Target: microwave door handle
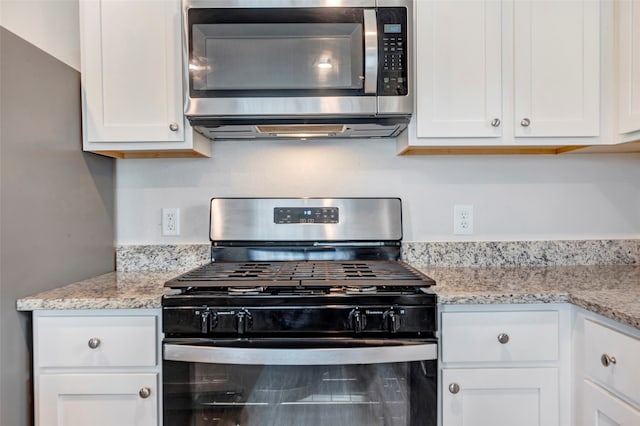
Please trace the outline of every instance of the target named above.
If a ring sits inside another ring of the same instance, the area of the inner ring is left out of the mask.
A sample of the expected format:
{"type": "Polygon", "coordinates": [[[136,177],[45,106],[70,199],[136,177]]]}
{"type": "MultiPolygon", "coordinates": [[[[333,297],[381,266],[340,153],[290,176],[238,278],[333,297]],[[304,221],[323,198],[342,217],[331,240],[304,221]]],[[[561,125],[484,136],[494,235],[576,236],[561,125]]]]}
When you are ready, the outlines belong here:
{"type": "Polygon", "coordinates": [[[377,92],[378,68],[378,33],[376,11],[373,9],[364,9],[364,40],[365,52],[364,63],[364,94],[374,94],[377,92]]]}
{"type": "Polygon", "coordinates": [[[185,344],[163,344],[164,351],[163,359],[169,361],[235,365],[334,365],[390,363],[420,361],[437,359],[437,343],[425,343],[415,345],[366,347],[334,348],[296,349],[247,348],[191,345],[185,344]]]}

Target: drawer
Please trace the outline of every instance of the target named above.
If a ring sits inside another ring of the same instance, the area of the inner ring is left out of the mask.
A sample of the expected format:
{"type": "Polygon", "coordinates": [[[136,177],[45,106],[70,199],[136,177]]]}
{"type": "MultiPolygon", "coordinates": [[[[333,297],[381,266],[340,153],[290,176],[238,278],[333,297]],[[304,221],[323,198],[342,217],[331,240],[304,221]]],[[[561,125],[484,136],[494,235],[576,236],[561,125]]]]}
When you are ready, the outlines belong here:
{"type": "Polygon", "coordinates": [[[532,311],[530,312],[446,312],[442,314],[442,353],[444,362],[510,362],[533,361],[554,361],[558,359],[559,349],[559,322],[558,311],[532,311]]]}
{"type": "Polygon", "coordinates": [[[157,322],[155,316],[53,316],[49,317],[36,317],[34,339],[37,367],[89,367],[136,366],[155,366],[157,362],[157,322]]]}
{"type": "Polygon", "coordinates": [[[585,320],[584,363],[587,376],[604,385],[614,391],[619,392],[637,403],[640,403],[640,340],[614,330],[589,320],[585,320]],[[602,358],[608,356],[610,360],[608,363],[602,358]]]}

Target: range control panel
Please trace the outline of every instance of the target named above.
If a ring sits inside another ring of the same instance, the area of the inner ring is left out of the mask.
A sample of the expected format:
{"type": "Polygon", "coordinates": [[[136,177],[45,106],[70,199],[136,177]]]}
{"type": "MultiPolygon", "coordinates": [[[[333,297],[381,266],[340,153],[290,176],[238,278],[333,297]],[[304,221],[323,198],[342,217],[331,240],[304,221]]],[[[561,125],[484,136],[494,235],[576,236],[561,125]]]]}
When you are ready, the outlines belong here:
{"type": "Polygon", "coordinates": [[[339,209],[336,207],[274,207],[274,224],[335,224],[339,223],[339,209]]]}
{"type": "Polygon", "coordinates": [[[402,8],[379,8],[377,16],[379,32],[378,41],[380,53],[379,70],[378,95],[389,96],[407,95],[408,91],[407,78],[408,80],[407,63],[406,26],[407,18],[406,9],[402,8]]]}

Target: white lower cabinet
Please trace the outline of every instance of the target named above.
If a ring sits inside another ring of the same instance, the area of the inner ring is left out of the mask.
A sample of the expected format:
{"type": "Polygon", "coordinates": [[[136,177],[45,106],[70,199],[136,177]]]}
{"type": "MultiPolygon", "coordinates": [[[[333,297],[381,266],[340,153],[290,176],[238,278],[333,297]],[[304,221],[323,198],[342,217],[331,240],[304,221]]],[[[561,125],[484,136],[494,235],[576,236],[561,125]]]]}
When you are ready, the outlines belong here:
{"type": "Polygon", "coordinates": [[[108,374],[42,374],[39,379],[38,411],[40,425],[78,426],[158,426],[158,401],[157,396],[158,374],[108,374]]]}
{"type": "Polygon", "coordinates": [[[159,310],[127,310],[35,311],[33,315],[34,391],[35,426],[156,426],[161,424],[161,372],[159,310]]]}
{"type": "Polygon", "coordinates": [[[570,357],[570,308],[564,305],[445,305],[441,309],[441,359],[442,363],[441,386],[441,418],[443,426],[563,426],[571,423],[570,396],[571,383],[569,363],[570,357]]]}
{"type": "Polygon", "coordinates": [[[582,392],[584,410],[583,415],[585,426],[636,426],[640,425],[640,410],[639,410],[624,402],[588,380],[583,380],[583,394],[582,392]]]}
{"type": "Polygon", "coordinates": [[[575,363],[577,367],[575,376],[576,406],[578,424],[588,426],[640,426],[640,331],[584,311],[578,315],[576,326],[575,363]]]}
{"type": "Polygon", "coordinates": [[[443,389],[442,400],[442,412],[443,426],[558,426],[558,373],[556,368],[496,368],[494,369],[444,369],[442,376],[443,389]]]}

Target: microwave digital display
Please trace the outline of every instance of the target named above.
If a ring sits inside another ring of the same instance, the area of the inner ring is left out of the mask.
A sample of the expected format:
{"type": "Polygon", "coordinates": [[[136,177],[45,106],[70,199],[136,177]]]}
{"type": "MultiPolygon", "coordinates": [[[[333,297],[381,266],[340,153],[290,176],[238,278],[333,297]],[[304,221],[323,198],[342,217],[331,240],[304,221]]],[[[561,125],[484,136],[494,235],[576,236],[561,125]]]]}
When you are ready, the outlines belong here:
{"type": "Polygon", "coordinates": [[[384,33],[393,33],[397,34],[402,33],[402,25],[400,24],[384,24],[384,33]]]}

